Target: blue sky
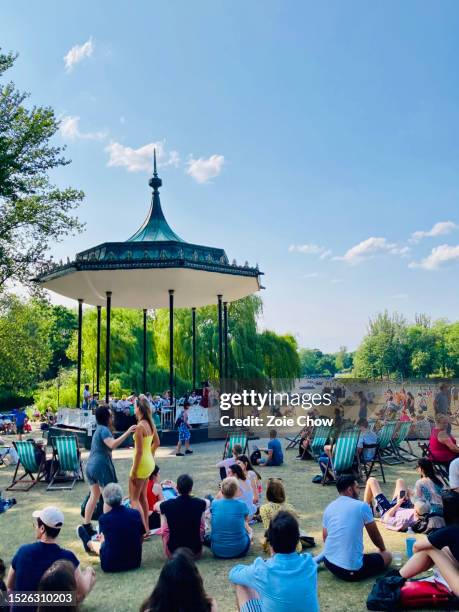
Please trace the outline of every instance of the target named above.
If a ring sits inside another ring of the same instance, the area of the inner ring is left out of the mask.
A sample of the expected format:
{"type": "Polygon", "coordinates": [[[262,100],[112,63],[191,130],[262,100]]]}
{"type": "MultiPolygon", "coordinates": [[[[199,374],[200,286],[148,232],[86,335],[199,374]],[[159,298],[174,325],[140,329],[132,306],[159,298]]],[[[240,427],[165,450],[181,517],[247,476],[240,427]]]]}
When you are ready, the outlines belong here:
{"type": "Polygon", "coordinates": [[[224,247],[231,260],[258,262],[265,275],[263,326],[295,334],[301,345],[336,351],[341,344],[355,349],[365,329],[369,317],[386,308],[404,313],[410,319],[418,312],[457,320],[459,311],[459,70],[459,6],[454,2],[349,2],[257,1],[139,2],[130,5],[103,1],[71,3],[53,2],[32,3],[21,0],[2,7],[2,47],[21,53],[11,76],[19,88],[31,91],[34,104],[50,104],[62,118],[62,129],[56,141],[66,145],[72,164],[55,175],[59,183],[84,189],[87,197],[79,213],[88,226],[84,234],[55,247],[57,259],[106,240],[126,240],[141,224],[149,206],[148,169],[153,142],[159,147],[163,208],[173,229],[188,241],[224,247]]]}

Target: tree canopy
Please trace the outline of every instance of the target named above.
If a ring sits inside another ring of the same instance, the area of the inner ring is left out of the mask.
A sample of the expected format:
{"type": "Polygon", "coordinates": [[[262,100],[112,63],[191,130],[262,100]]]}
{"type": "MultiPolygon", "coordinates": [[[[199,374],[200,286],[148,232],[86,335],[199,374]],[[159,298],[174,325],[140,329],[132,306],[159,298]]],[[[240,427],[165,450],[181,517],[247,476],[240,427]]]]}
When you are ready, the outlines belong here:
{"type": "Polygon", "coordinates": [[[82,229],[82,223],[71,213],[78,207],[84,196],[83,192],[69,187],[62,189],[52,183],[49,176],[50,172],[71,162],[63,157],[63,147],[51,145],[51,141],[60,126],[51,108],[34,106],[29,109],[25,104],[29,94],[18,91],[13,83],[3,81],[4,73],[13,66],[17,56],[11,53],[4,54],[0,51],[0,286],[0,293],[5,291],[7,284],[16,282],[29,285],[31,278],[42,270],[49,262],[49,246],[82,229]]]}

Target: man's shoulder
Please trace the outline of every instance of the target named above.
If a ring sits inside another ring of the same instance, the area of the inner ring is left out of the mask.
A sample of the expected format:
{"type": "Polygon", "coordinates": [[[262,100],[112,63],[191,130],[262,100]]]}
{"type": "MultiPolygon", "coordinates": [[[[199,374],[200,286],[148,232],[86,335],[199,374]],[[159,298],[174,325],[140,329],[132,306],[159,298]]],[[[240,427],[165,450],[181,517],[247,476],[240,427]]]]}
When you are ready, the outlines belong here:
{"type": "Polygon", "coordinates": [[[15,558],[19,558],[23,556],[29,557],[30,556],[36,554],[41,551],[41,547],[40,542],[30,543],[21,545],[17,550],[15,554],[15,558]]]}

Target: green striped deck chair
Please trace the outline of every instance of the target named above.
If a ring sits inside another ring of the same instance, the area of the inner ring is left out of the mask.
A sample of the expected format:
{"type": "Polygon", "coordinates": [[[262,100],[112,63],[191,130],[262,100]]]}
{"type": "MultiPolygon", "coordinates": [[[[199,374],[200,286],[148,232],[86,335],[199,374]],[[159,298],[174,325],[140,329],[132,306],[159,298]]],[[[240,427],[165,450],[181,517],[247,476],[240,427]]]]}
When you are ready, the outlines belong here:
{"type": "Polygon", "coordinates": [[[234,431],[228,433],[225,441],[225,445],[223,453],[223,459],[231,457],[232,451],[235,444],[241,445],[242,449],[242,454],[248,453],[248,437],[247,432],[243,431],[234,431]]]}
{"type": "Polygon", "coordinates": [[[54,469],[47,490],[56,490],[73,489],[77,480],[84,481],[84,477],[80,452],[76,435],[66,435],[51,438],[51,443],[53,450],[53,463],[54,469]]]}
{"type": "Polygon", "coordinates": [[[392,447],[395,454],[400,460],[405,461],[412,462],[418,459],[412,451],[411,447],[407,439],[410,430],[412,425],[412,421],[408,421],[404,422],[400,422],[399,426],[392,440],[392,447]],[[408,450],[404,449],[401,444],[405,444],[408,446],[408,450]]]}
{"type": "Polygon", "coordinates": [[[392,442],[398,422],[396,421],[388,421],[383,426],[378,433],[379,442],[378,445],[378,454],[382,462],[388,465],[394,465],[402,462],[393,452],[392,442]]]}
{"type": "Polygon", "coordinates": [[[46,456],[41,449],[38,449],[34,442],[30,440],[13,442],[19,458],[13,477],[11,485],[6,490],[25,491],[29,490],[45,477],[45,466],[46,456]],[[21,468],[24,472],[19,478],[18,474],[21,468]]]}
{"type": "Polygon", "coordinates": [[[313,438],[310,445],[311,452],[316,459],[318,458],[327,442],[331,434],[332,426],[328,425],[320,425],[315,428],[313,438]]]}
{"type": "Polygon", "coordinates": [[[359,428],[355,427],[339,434],[333,443],[331,451],[331,457],[328,461],[327,469],[322,480],[322,484],[328,484],[333,482],[327,479],[328,470],[331,470],[335,481],[340,474],[353,472],[354,465],[356,458],[357,446],[360,434],[359,428]]]}

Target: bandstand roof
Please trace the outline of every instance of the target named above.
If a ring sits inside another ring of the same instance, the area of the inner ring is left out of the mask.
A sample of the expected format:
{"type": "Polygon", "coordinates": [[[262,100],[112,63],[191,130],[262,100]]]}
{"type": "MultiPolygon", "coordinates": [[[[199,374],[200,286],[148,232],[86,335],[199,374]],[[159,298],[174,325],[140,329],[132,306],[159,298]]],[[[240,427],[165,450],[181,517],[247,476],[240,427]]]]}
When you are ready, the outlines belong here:
{"type": "Polygon", "coordinates": [[[229,262],[224,249],[187,243],[174,232],[167,222],[162,210],[159,193],[162,182],[157,173],[155,153],[154,158],[154,172],[149,184],[153,190],[151,207],[145,221],[136,233],[124,242],[107,242],[78,253],[73,261],[53,266],[35,280],[45,288],[69,298],[82,299],[88,305],[105,305],[107,291],[112,292],[112,306],[134,308],[160,308],[169,306],[169,290],[174,290],[174,307],[197,307],[217,303],[217,295],[222,295],[224,301],[230,302],[254,293],[261,288],[259,268],[246,265],[242,266],[229,262]]]}

